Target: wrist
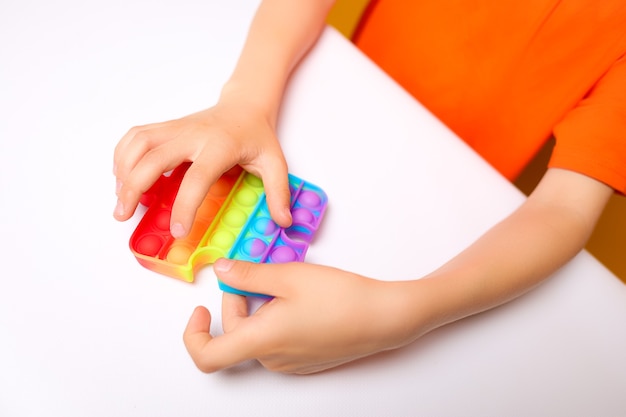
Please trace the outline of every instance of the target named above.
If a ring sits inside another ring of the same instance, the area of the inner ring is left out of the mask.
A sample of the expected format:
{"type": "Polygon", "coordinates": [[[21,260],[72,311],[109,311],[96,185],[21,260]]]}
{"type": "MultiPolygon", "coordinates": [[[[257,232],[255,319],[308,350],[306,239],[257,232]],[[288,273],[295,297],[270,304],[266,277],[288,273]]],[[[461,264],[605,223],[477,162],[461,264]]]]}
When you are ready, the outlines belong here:
{"type": "Polygon", "coordinates": [[[378,336],[382,340],[386,340],[387,344],[386,349],[401,347],[410,343],[432,330],[446,323],[446,310],[440,303],[437,286],[427,280],[426,280],[379,282],[382,288],[377,291],[378,306],[377,313],[385,323],[381,326],[385,333],[378,336]]]}
{"type": "Polygon", "coordinates": [[[266,92],[252,84],[237,80],[229,80],[223,87],[220,94],[218,102],[223,104],[236,103],[237,107],[246,109],[246,111],[252,111],[258,114],[263,114],[274,127],[280,106],[280,98],[266,92]]]}
{"type": "Polygon", "coordinates": [[[426,277],[421,279],[388,283],[395,286],[395,304],[394,308],[398,318],[404,321],[407,327],[407,335],[411,338],[410,342],[435,329],[469,315],[467,305],[457,299],[457,291],[449,287],[449,282],[439,277],[426,277]]]}

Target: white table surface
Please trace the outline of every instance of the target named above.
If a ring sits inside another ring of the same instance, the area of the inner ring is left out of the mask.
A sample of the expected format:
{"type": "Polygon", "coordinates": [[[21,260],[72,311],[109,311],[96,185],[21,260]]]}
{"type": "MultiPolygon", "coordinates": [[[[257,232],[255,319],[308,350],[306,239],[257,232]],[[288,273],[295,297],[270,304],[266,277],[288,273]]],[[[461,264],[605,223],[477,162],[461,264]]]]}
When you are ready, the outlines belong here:
{"type": "MultiPolygon", "coordinates": [[[[3,235],[0,280],[0,416],[224,416],[229,415],[322,416],[626,416],[626,287],[584,251],[540,288],[503,307],[432,332],[408,347],[317,375],[302,377],[270,373],[253,361],[209,376],[198,372],[187,355],[180,336],[195,305],[204,304],[214,313],[213,332],[220,333],[220,293],[210,267],[203,269],[194,285],[161,276],[139,266],[127,246],[138,216],[120,225],[111,216],[115,202],[112,154],[115,144],[130,126],[182,116],[213,104],[237,57],[257,1],[144,0],[82,1],[11,0],[0,3],[0,229],[3,235]]],[[[381,279],[410,279],[424,275],[454,255],[521,203],[524,197],[334,31],[329,29],[294,77],[286,97],[279,131],[291,172],[326,189],[330,203],[326,218],[306,260],[336,266],[381,279]]]]}

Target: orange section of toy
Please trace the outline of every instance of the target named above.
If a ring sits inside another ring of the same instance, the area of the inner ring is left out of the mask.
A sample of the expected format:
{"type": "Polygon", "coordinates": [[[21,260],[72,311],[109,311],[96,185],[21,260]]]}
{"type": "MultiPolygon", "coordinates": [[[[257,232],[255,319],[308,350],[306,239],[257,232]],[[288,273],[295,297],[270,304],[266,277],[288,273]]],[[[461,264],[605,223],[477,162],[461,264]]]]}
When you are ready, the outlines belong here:
{"type": "MultiPolygon", "coordinates": [[[[206,197],[197,212],[195,221],[189,235],[182,239],[174,239],[170,233],[170,221],[172,205],[181,182],[189,164],[184,164],[177,168],[168,176],[162,176],[142,197],[141,203],[149,207],[130,239],[130,247],[137,260],[145,267],[159,273],[191,282],[193,278],[193,267],[190,263],[191,256],[202,242],[203,238],[210,232],[215,219],[225,205],[237,183],[241,180],[244,173],[242,169],[237,166],[222,175],[210,189],[206,197]]],[[[211,254],[206,252],[202,264],[211,263],[224,254],[220,253],[211,254]]]]}

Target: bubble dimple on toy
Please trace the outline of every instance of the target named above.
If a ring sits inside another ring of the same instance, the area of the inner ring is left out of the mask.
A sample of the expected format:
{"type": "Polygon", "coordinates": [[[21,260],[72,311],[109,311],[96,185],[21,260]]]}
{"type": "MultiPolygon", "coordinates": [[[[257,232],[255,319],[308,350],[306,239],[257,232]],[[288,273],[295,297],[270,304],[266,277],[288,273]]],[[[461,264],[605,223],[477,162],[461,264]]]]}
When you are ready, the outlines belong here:
{"type": "Polygon", "coordinates": [[[277,263],[283,263],[297,261],[298,255],[293,249],[288,246],[280,246],[272,251],[271,258],[272,262],[277,263]]]}
{"type": "MultiPolygon", "coordinates": [[[[197,212],[195,221],[187,237],[183,239],[174,239],[169,232],[171,211],[175,196],[190,163],[184,163],[168,175],[164,175],[141,197],[141,203],[148,208],[131,237],[129,243],[131,250],[141,265],[155,272],[190,282],[194,281],[194,273],[202,266],[213,263],[220,257],[263,263],[279,263],[303,261],[310,243],[322,220],[327,204],[327,196],[320,188],[289,174],[289,185],[291,196],[292,225],[286,229],[279,226],[272,220],[267,206],[262,180],[236,166],[221,176],[211,188],[197,212]]],[[[220,288],[225,291],[243,295],[269,297],[263,294],[248,293],[219,282],[220,288]]]]}

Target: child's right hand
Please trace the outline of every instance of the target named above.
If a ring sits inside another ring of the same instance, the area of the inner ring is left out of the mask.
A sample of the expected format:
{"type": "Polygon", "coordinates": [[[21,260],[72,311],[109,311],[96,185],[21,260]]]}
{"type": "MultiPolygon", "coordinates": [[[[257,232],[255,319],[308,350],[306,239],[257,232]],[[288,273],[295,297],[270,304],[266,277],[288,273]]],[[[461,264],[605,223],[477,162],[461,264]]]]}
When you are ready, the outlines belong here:
{"type": "Polygon", "coordinates": [[[246,100],[230,100],[222,98],[215,106],[176,120],[134,127],[120,140],[114,151],[114,170],[118,200],[114,215],[117,220],[124,221],[132,216],[142,195],[164,173],[187,161],[192,162],[182,182],[172,209],[170,228],[172,235],[177,238],[185,237],[193,224],[196,211],[205,197],[211,185],[226,171],[238,164],[263,180],[269,209],[273,220],[282,227],[291,225],[291,215],[289,210],[290,196],[287,165],[275,133],[272,117],[264,113],[262,108],[246,100]]]}

